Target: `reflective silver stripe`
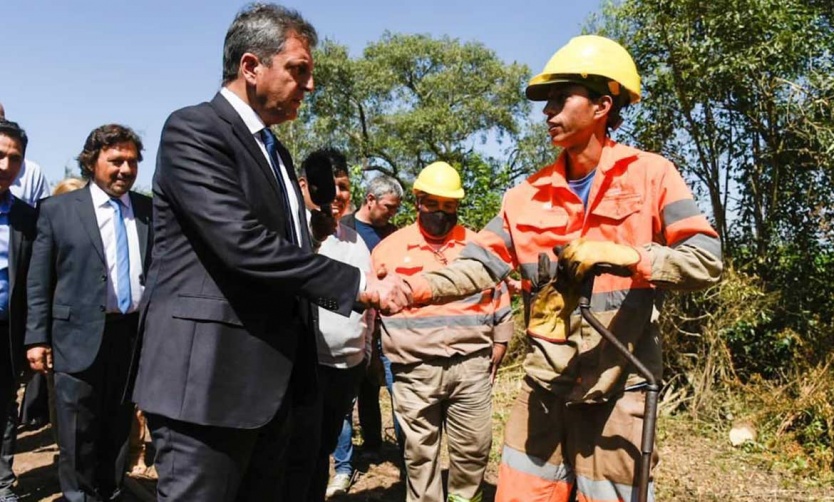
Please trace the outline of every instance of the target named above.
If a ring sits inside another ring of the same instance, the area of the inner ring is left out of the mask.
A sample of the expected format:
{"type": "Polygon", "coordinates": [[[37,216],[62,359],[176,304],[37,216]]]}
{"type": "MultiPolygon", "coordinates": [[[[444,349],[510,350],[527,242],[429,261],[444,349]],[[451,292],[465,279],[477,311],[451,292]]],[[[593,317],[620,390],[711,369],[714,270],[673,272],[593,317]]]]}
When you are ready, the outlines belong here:
{"type": "Polygon", "coordinates": [[[483,292],[478,292],[462,299],[454,301],[456,303],[466,305],[473,305],[483,303],[492,303],[493,299],[492,297],[488,297],[485,302],[483,292]]]}
{"type": "Polygon", "coordinates": [[[669,226],[677,222],[693,216],[697,216],[702,214],[696,203],[693,199],[684,199],[666,205],[663,209],[662,216],[664,226],[669,226]]]}
{"type": "Polygon", "coordinates": [[[501,238],[504,244],[507,249],[512,249],[513,245],[511,236],[505,231],[504,226],[504,219],[500,216],[495,216],[483,229],[494,233],[501,238]]]}
{"type": "MultiPolygon", "coordinates": [[[[638,498],[638,491],[636,487],[625,484],[617,483],[607,480],[592,480],[580,475],[576,477],[577,490],[588,499],[598,501],[610,501],[619,500],[627,502],[637,502],[638,498]]],[[[654,484],[650,481],[648,493],[648,502],[654,502],[654,484]]]]}
{"type": "Polygon", "coordinates": [[[508,292],[508,288],[506,282],[502,281],[496,285],[494,293],[494,298],[498,298],[503,294],[508,292]]]}
{"type": "Polygon", "coordinates": [[[671,245],[674,250],[682,246],[691,246],[705,251],[720,260],[722,257],[721,243],[718,237],[713,237],[703,234],[697,234],[671,245]]]}
{"type": "Polygon", "coordinates": [[[505,445],[504,444],[502,455],[501,463],[516,471],[532,475],[548,481],[573,483],[575,478],[574,474],[570,468],[563,464],[555,465],[505,445]]]}
{"type": "Polygon", "coordinates": [[[512,306],[507,306],[500,309],[494,313],[495,324],[498,324],[508,316],[512,315],[512,306]]]}
{"type": "Polygon", "coordinates": [[[492,278],[497,281],[501,280],[509,274],[511,270],[510,266],[493,253],[485,249],[479,245],[471,242],[465,246],[457,259],[472,259],[481,263],[487,270],[492,278]]]}
{"type": "Polygon", "coordinates": [[[594,293],[591,298],[591,310],[595,312],[603,312],[617,310],[624,307],[636,309],[650,307],[654,301],[657,294],[656,290],[649,288],[644,289],[631,289],[621,290],[599,293],[594,293]]]}
{"type": "Polygon", "coordinates": [[[395,317],[383,319],[383,323],[386,329],[393,330],[416,330],[446,327],[450,328],[484,326],[492,326],[492,320],[483,315],[466,315],[464,316],[439,316],[412,318],[395,317]]]}

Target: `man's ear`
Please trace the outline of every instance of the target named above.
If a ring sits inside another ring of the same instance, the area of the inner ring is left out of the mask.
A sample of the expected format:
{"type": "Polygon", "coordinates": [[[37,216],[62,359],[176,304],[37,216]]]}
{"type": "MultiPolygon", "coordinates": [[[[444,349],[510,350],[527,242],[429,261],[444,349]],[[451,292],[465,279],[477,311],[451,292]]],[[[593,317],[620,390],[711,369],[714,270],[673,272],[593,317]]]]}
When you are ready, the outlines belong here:
{"type": "Polygon", "coordinates": [[[262,69],[262,65],[258,57],[250,52],[242,54],[239,66],[239,71],[249,85],[254,85],[257,75],[262,69]]]}
{"type": "Polygon", "coordinates": [[[608,115],[611,111],[613,107],[613,98],[608,95],[603,95],[596,100],[595,103],[596,108],[595,115],[596,118],[600,118],[608,115]]]}

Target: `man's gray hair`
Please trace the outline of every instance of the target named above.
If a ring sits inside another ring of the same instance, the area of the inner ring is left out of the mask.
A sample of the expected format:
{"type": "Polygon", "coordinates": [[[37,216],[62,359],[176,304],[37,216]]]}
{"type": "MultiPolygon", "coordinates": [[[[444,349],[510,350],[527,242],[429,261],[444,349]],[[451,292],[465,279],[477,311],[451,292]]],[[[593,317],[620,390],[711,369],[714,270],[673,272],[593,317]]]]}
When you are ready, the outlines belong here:
{"type": "Polygon", "coordinates": [[[295,10],[272,4],[253,3],[243,8],[237,15],[229,28],[225,38],[223,56],[223,85],[227,84],[237,78],[241,57],[248,52],[258,57],[261,62],[267,66],[271,65],[272,57],[282,51],[288,38],[295,36],[307,42],[311,49],[318,44],[318,36],[314,27],[295,10]]]}
{"type": "Polygon", "coordinates": [[[394,195],[398,198],[402,199],[403,195],[403,190],[399,182],[390,176],[380,175],[370,180],[366,194],[371,194],[378,200],[385,196],[390,194],[394,195]]]}

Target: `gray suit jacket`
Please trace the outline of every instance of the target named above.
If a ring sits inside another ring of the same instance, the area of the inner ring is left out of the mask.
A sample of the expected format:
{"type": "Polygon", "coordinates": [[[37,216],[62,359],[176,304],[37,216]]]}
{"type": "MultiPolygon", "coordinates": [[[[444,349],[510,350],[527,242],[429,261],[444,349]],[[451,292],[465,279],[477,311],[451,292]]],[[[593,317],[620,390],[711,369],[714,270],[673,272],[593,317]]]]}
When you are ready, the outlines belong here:
{"type": "MultiPolygon", "coordinates": [[[[52,346],[54,371],[77,374],[91,365],[99,351],[105,322],[106,288],[107,270],[102,242],[89,186],[82,189],[46,199],[40,203],[36,238],[32,250],[32,258],[28,278],[28,315],[25,345],[47,344],[52,346]]],[[[150,198],[134,192],[130,193],[145,273],[148,264],[152,207],[150,198]]]]}
{"type": "MultiPolygon", "coordinates": [[[[346,315],[352,310],[360,279],[360,270],[313,253],[306,237],[301,248],[287,240],[290,218],[282,204],[283,193],[270,166],[246,125],[224,97],[217,95],[212,101],[173,112],[163,128],[153,186],[155,251],[144,296],[140,329],[143,335],[133,398],[142,410],[185,422],[235,428],[257,428],[272,420],[290,388],[294,398],[311,396],[315,391],[316,354],[310,301],[346,315]]],[[[292,158],[279,144],[279,154],[293,177],[292,158]]],[[[301,204],[298,221],[306,222],[301,204]]],[[[292,184],[300,201],[297,183],[292,184]]]]}

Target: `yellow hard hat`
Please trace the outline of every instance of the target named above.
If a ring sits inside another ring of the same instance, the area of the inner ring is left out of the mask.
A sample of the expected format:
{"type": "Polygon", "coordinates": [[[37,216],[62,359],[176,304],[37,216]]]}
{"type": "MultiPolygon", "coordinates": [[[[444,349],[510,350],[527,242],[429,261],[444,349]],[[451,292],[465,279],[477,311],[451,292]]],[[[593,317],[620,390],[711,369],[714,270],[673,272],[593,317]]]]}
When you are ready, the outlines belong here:
{"type": "Polygon", "coordinates": [[[638,102],[641,96],[641,80],[632,57],[620,44],[604,37],[593,35],[585,35],[573,38],[550,58],[541,73],[530,80],[526,89],[527,98],[534,101],[547,101],[550,85],[563,82],[569,82],[584,85],[600,94],[609,94],[616,98],[621,98],[623,104],[632,104],[638,102]],[[622,88],[627,92],[627,96],[623,93],[622,88]]]}
{"type": "Polygon", "coordinates": [[[464,191],[461,185],[461,179],[456,169],[444,162],[439,161],[426,166],[419,174],[413,186],[413,192],[424,192],[436,196],[454,199],[462,199],[464,196],[464,191]]]}

